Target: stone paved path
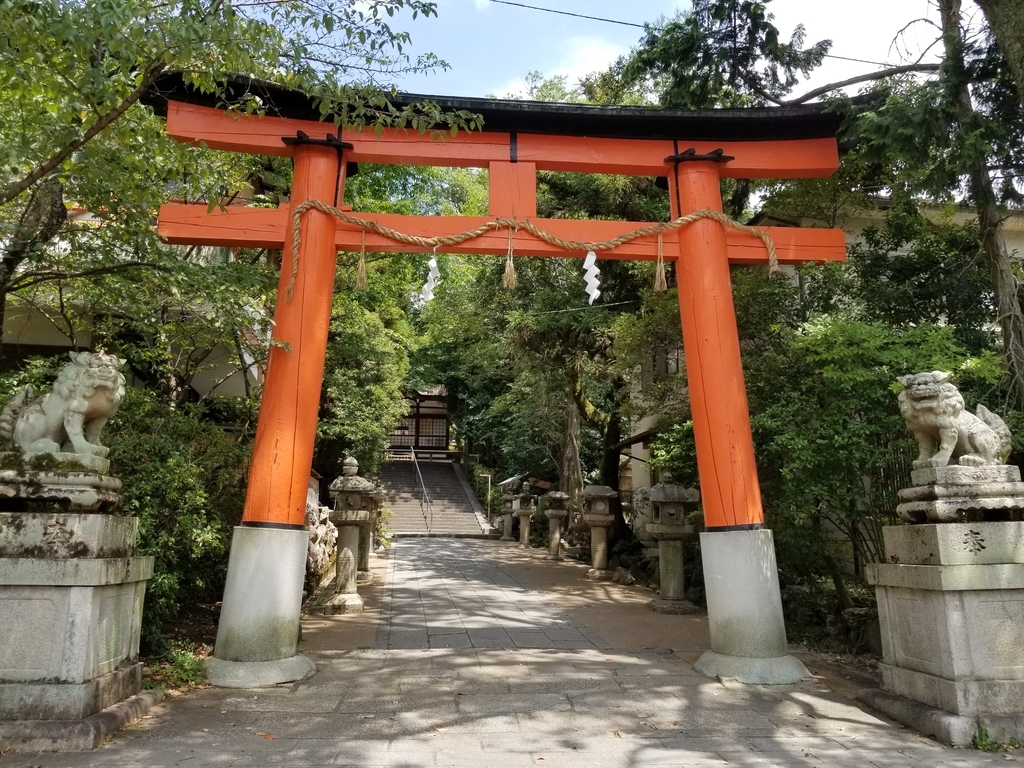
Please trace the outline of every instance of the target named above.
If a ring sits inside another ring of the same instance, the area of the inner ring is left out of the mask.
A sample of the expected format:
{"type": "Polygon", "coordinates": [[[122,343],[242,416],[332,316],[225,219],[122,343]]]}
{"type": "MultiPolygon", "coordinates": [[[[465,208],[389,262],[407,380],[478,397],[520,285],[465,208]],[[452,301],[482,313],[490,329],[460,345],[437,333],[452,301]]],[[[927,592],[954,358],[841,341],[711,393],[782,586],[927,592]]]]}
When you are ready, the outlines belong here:
{"type": "MultiPolygon", "coordinates": [[[[389,590],[375,649],[317,652],[318,674],[301,683],[248,691],[208,689],[166,703],[147,719],[92,754],[4,757],[3,766],[341,766],[415,768],[422,766],[540,766],[640,768],[644,766],[879,768],[966,768],[1017,763],[1015,756],[946,748],[865,711],[814,681],[786,687],[744,686],[705,679],[671,651],[613,648],[559,612],[545,595],[531,591],[488,558],[498,543],[403,539],[392,554],[389,590]]],[[[537,560],[537,568],[569,568],[537,560]]]]}
{"type": "Polygon", "coordinates": [[[609,647],[605,641],[547,604],[543,597],[522,584],[492,560],[480,557],[472,542],[462,539],[405,539],[392,555],[388,581],[388,598],[385,602],[375,647],[380,649],[453,648],[541,648],[577,650],[609,647]]]}

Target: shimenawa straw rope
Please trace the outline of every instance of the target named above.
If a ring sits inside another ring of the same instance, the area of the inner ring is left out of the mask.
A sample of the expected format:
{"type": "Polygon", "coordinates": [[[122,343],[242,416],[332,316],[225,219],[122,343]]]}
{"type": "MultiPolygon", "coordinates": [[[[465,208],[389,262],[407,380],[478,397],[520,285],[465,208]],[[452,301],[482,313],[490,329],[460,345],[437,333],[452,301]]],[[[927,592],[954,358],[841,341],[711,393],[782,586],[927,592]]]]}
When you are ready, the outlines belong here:
{"type": "MultiPolygon", "coordinates": [[[[499,217],[473,229],[447,235],[424,237],[406,234],[369,220],[361,218],[317,200],[308,200],[297,206],[293,214],[291,274],[286,297],[291,300],[298,269],[299,251],[301,240],[301,215],[310,209],[314,209],[368,232],[374,233],[401,244],[432,248],[456,245],[480,237],[492,229],[509,228],[511,244],[512,233],[522,230],[545,242],[568,251],[597,251],[610,250],[638,238],[676,230],[700,220],[710,219],[732,229],[758,237],[766,246],[770,275],[778,274],[780,270],[774,243],[766,232],[733,220],[721,212],[708,209],[699,210],[670,221],[648,225],[603,241],[588,241],[566,240],[548,232],[525,220],[499,217]]],[[[510,268],[506,262],[506,279],[510,268]]],[[[511,272],[514,280],[514,265],[511,272]]]]}

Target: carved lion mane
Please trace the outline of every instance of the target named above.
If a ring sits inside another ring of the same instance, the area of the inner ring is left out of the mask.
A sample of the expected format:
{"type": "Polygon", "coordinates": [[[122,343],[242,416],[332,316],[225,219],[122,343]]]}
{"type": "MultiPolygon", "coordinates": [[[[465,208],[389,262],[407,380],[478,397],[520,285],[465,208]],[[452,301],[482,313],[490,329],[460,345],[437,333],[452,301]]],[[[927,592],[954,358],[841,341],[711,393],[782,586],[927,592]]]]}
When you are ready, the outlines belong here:
{"type": "Polygon", "coordinates": [[[125,377],[118,371],[125,361],[112,355],[88,352],[70,352],[71,362],[61,370],[50,393],[37,399],[31,385],[27,386],[0,411],[0,440],[8,449],[16,446],[26,453],[44,453],[71,452],[86,455],[107,456],[108,449],[98,441],[103,427],[116,411],[125,394],[125,377]]]}
{"type": "Polygon", "coordinates": [[[950,372],[933,371],[898,377],[903,390],[898,397],[900,412],[919,444],[920,452],[914,463],[915,469],[946,466],[954,462],[964,466],[981,466],[1005,463],[1010,447],[1010,432],[1000,417],[979,404],[976,415],[966,411],[962,395],[949,380],[950,372]]]}

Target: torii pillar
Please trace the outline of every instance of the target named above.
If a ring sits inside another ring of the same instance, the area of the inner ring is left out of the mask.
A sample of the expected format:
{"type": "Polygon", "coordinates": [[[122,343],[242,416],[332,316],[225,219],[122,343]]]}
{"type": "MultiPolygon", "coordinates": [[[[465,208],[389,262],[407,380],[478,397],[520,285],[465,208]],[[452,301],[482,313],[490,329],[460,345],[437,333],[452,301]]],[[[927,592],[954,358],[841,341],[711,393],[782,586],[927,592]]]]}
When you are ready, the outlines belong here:
{"type": "MultiPolygon", "coordinates": [[[[693,666],[708,677],[728,677],[752,684],[789,684],[811,676],[802,663],[788,653],[772,531],[765,528],[739,344],[724,227],[711,220],[702,220],[681,229],[676,271],[683,340],[705,524],[700,540],[712,648],[693,666]]],[[[686,154],[674,155],[675,167],[669,176],[673,219],[704,208],[721,211],[720,170],[728,156],[686,154]]]]}
{"type": "MultiPolygon", "coordinates": [[[[287,265],[292,245],[291,227],[286,231],[273,336],[253,451],[243,518],[233,535],[226,582],[214,653],[206,665],[210,683],[227,687],[256,687],[302,679],[315,671],[315,664],[297,652],[308,540],[305,522],[306,491],[313,452],[336,272],[335,218],[311,209],[302,218],[298,269],[292,285],[292,271],[287,265]]],[[[332,201],[341,198],[345,176],[340,171],[343,146],[323,140],[301,138],[284,140],[293,147],[294,175],[289,213],[306,200],[332,201]]]]}

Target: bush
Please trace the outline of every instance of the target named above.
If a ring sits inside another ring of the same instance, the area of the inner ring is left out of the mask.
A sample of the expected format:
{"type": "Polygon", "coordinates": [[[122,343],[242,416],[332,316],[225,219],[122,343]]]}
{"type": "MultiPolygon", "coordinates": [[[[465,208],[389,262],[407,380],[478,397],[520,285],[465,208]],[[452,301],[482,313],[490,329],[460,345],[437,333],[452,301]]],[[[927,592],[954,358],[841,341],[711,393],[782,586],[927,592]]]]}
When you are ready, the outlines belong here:
{"type": "Polygon", "coordinates": [[[130,389],[116,416],[104,433],[104,441],[110,446],[111,472],[123,481],[124,514],[139,517],[139,554],[156,556],[154,577],[148,582],[143,621],[143,644],[148,653],[162,652],[165,647],[162,628],[188,604],[218,601],[222,594],[232,527],[241,520],[250,444],[202,418],[200,410],[189,407],[173,410],[146,392],[130,389]]]}

